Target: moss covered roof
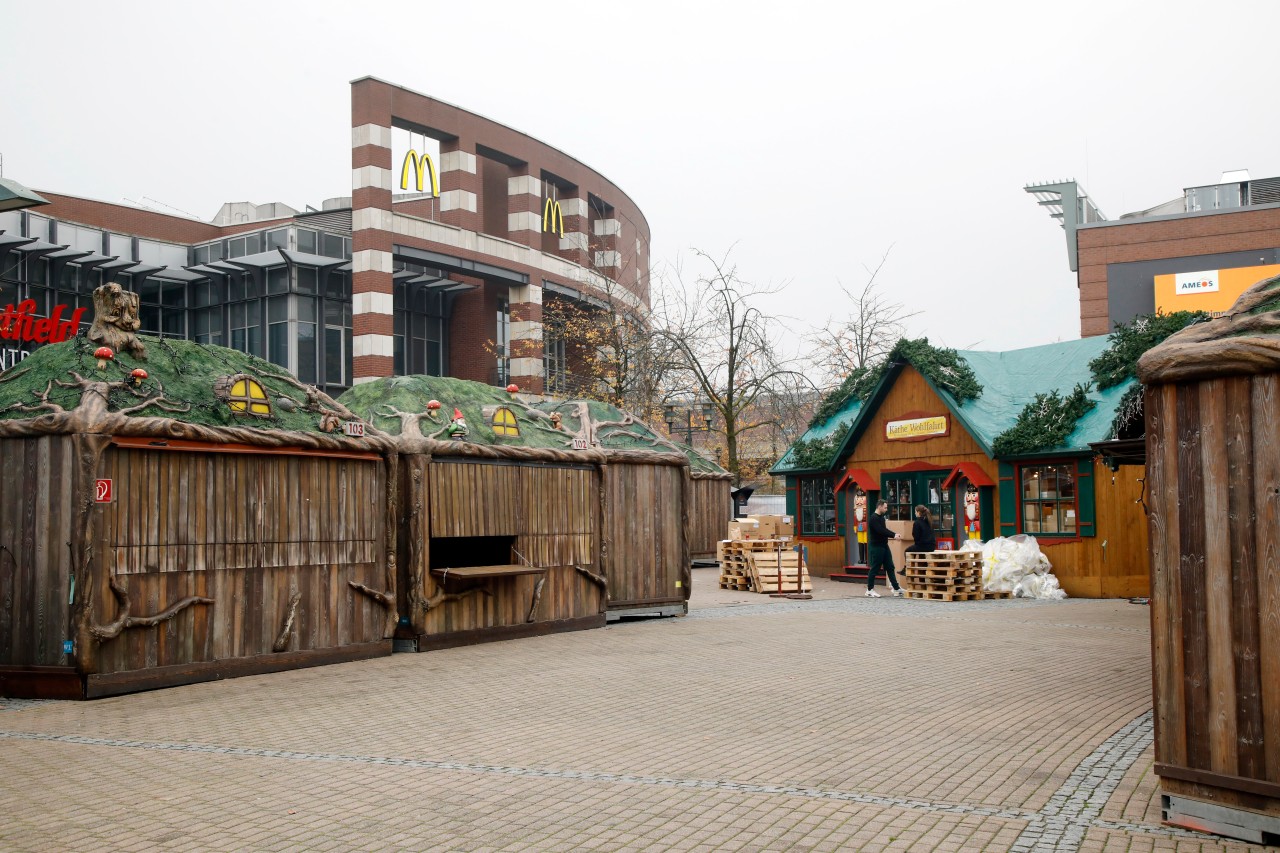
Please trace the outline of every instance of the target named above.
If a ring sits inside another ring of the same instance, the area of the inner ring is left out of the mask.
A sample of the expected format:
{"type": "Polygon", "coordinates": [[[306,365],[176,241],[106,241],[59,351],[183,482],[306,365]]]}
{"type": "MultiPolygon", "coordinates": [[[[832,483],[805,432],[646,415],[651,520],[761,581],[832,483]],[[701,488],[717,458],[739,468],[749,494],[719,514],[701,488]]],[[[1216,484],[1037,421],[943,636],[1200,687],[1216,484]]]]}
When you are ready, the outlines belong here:
{"type": "Polygon", "coordinates": [[[394,435],[404,434],[404,419],[413,419],[424,437],[446,440],[455,409],[461,412],[468,428],[467,442],[493,446],[513,446],[561,450],[572,449],[574,436],[596,440],[598,448],[609,450],[642,450],[666,453],[683,451],[690,459],[691,470],[696,473],[724,473],[721,468],[685,446],[673,443],[638,419],[610,405],[598,401],[537,399],[481,383],[448,377],[414,375],[380,379],[355,386],[339,398],[340,403],[384,432],[394,435]],[[500,409],[510,413],[519,435],[499,434],[494,425],[500,409]],[[433,400],[441,403],[434,416],[429,415],[428,403],[433,400]],[[562,430],[553,426],[552,413],[559,414],[562,430]]]}
{"type": "MultiPolygon", "coordinates": [[[[44,401],[70,411],[79,405],[87,387],[74,379],[76,374],[88,382],[120,382],[129,378],[135,368],[143,368],[149,376],[134,390],[113,387],[108,398],[108,411],[132,410],[126,415],[135,418],[161,417],[200,426],[245,428],[265,432],[284,431],[321,434],[320,414],[306,409],[307,393],[282,367],[236,350],[177,339],[162,339],[138,335],[146,350],[145,360],[121,351],[100,370],[94,354],[99,346],[81,335],[60,343],[42,346],[0,376],[0,421],[36,418],[52,409],[32,410],[44,401]],[[238,414],[215,395],[214,386],[221,378],[244,374],[257,381],[266,393],[271,412],[265,417],[238,414]],[[142,406],[148,397],[155,402],[142,406]]],[[[320,394],[320,406],[332,406],[333,400],[320,394]]]]}

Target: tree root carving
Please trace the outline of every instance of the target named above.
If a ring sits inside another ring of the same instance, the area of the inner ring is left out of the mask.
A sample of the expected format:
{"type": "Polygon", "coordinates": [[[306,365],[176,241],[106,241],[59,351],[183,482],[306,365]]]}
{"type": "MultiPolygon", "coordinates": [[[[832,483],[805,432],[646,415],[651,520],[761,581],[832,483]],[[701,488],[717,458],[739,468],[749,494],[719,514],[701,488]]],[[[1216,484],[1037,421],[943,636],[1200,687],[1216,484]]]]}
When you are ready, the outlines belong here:
{"type": "Polygon", "coordinates": [[[604,575],[598,574],[583,566],[575,564],[572,566],[576,571],[585,577],[603,591],[607,590],[608,583],[607,579],[604,575]]]}
{"type": "Polygon", "coordinates": [[[350,580],[347,582],[350,587],[372,599],[384,608],[394,610],[395,604],[395,597],[394,592],[385,592],[374,589],[356,581],[350,580]]]}
{"type": "Polygon", "coordinates": [[[287,610],[287,615],[280,633],[277,636],[273,644],[272,650],[277,653],[286,651],[289,645],[295,620],[298,605],[302,597],[301,592],[293,592],[287,610]]]}
{"type": "Polygon", "coordinates": [[[171,619],[184,609],[195,604],[213,604],[215,599],[199,596],[190,596],[177,602],[158,614],[146,617],[130,615],[131,603],[128,591],[114,577],[109,578],[110,587],[117,599],[119,610],[116,620],[106,625],[89,625],[89,633],[100,643],[118,636],[126,629],[136,627],[151,627],[171,619]]]}
{"type": "Polygon", "coordinates": [[[538,607],[547,578],[543,576],[536,582],[533,593],[530,607],[526,622],[531,624],[534,620],[536,611],[538,607]]]}
{"type": "Polygon", "coordinates": [[[441,590],[421,602],[421,606],[424,611],[428,611],[444,603],[460,600],[478,592],[482,593],[487,596],[493,596],[489,590],[482,587],[475,587],[460,592],[452,593],[447,593],[441,590]]]}

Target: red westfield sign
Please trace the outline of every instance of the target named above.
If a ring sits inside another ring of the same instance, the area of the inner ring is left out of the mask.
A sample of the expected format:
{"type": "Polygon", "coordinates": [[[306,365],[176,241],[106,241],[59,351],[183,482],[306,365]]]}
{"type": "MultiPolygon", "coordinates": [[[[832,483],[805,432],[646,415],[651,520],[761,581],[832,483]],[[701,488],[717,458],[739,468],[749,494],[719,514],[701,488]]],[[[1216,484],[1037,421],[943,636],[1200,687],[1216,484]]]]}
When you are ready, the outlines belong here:
{"type": "Polygon", "coordinates": [[[0,339],[24,341],[39,343],[53,343],[60,342],[74,335],[78,329],[83,315],[86,311],[85,307],[75,308],[69,320],[62,320],[62,316],[68,305],[56,305],[51,316],[46,319],[34,316],[37,306],[36,301],[28,299],[19,303],[16,309],[12,304],[6,305],[3,314],[0,314],[0,339]]]}

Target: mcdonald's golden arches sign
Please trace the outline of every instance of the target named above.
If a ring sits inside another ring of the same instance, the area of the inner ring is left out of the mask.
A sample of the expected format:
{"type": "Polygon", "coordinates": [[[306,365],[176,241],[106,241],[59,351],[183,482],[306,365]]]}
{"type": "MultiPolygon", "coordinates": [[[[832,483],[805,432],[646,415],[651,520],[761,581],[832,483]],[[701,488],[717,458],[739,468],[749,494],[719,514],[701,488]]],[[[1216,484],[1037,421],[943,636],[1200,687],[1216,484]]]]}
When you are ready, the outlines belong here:
{"type": "Polygon", "coordinates": [[[564,238],[564,218],[559,201],[547,196],[545,200],[542,221],[542,232],[558,233],[560,237],[564,238]]]}
{"type": "Polygon", "coordinates": [[[435,165],[429,153],[424,150],[421,155],[411,147],[403,160],[400,186],[402,190],[408,190],[411,167],[416,180],[414,192],[427,192],[424,188],[424,170],[429,174],[430,182],[430,194],[435,197],[439,197],[439,185],[435,165]]]}

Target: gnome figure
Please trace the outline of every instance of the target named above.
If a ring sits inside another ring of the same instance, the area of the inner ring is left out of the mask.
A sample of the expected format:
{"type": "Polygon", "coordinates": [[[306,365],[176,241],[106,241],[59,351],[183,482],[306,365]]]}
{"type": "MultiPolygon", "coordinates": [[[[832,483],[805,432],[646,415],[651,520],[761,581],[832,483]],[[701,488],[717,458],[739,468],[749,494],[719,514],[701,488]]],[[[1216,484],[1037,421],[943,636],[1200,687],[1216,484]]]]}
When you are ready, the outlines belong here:
{"type": "Polygon", "coordinates": [[[468,434],[468,429],[463,414],[459,409],[455,408],[450,426],[448,432],[450,440],[460,441],[465,440],[468,434]]]}

